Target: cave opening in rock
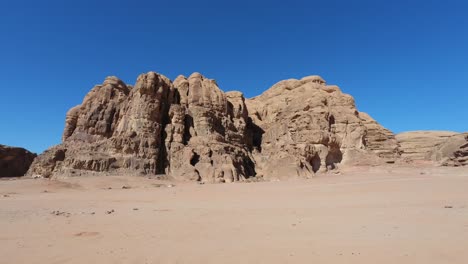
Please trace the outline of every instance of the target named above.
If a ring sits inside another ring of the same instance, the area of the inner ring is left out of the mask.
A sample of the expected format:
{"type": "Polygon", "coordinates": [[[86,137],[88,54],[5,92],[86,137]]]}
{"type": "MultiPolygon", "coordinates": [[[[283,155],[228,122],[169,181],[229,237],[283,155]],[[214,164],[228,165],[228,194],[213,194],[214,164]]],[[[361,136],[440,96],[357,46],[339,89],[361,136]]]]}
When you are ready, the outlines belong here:
{"type": "Polygon", "coordinates": [[[194,166],[198,163],[200,159],[200,155],[198,153],[194,152],[194,155],[191,157],[190,162],[191,165],[194,166]]]}
{"type": "Polygon", "coordinates": [[[252,132],[252,147],[256,149],[260,152],[262,151],[262,145],[263,135],[265,132],[262,128],[255,124],[249,116],[248,123],[249,127],[250,125],[250,129],[252,132]]]}
{"type": "Polygon", "coordinates": [[[338,144],[334,142],[335,143],[331,143],[329,147],[329,151],[326,157],[325,164],[326,162],[327,169],[334,169],[336,168],[336,164],[340,163],[342,161],[343,155],[338,144]]]}
{"type": "Polygon", "coordinates": [[[54,161],[64,161],[65,159],[66,149],[61,149],[57,150],[54,154],[54,161]]]}
{"type": "Polygon", "coordinates": [[[321,160],[317,152],[316,154],[311,157],[310,156],[307,160],[311,166],[312,167],[312,171],[315,173],[319,171],[321,164],[321,160]]]}

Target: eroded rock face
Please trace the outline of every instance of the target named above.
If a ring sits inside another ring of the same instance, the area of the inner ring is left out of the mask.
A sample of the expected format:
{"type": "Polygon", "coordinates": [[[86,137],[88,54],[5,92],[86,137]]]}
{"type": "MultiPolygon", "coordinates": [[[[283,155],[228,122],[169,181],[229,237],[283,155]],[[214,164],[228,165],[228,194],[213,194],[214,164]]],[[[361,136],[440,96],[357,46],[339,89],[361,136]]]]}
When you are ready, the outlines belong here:
{"type": "Polygon", "coordinates": [[[396,136],[401,146],[402,156],[405,161],[408,162],[426,161],[435,163],[436,165],[449,166],[464,166],[468,165],[468,133],[459,133],[448,131],[412,131],[399,134],[396,136]]]}
{"type": "Polygon", "coordinates": [[[431,159],[437,162],[443,166],[468,166],[468,133],[462,133],[449,137],[448,139],[431,151],[430,155],[431,159]]]}
{"type": "Polygon", "coordinates": [[[253,122],[258,128],[254,137],[254,155],[258,166],[257,171],[261,172],[264,176],[277,178],[294,176],[307,177],[313,176],[317,172],[330,170],[336,168],[341,163],[353,164],[367,156],[372,156],[372,162],[394,161],[398,156],[398,147],[392,133],[382,127],[370,118],[367,114],[359,113],[355,106],[354,99],[349,95],[342,93],[337,86],[328,86],[320,76],[310,76],[298,80],[292,79],[279,82],[260,96],[247,100],[247,106],[253,122]],[[374,142],[377,138],[382,142],[378,144],[374,142]],[[379,155],[386,160],[380,160],[379,155]]]}
{"type": "Polygon", "coordinates": [[[0,145],[0,177],[16,177],[25,175],[34,159],[37,155],[23,148],[6,146],[4,145],[0,145]]]}
{"type": "Polygon", "coordinates": [[[39,156],[32,166],[28,174],[32,175],[37,174],[47,177],[58,175],[77,175],[87,172],[107,172],[133,174],[153,174],[164,172],[164,156],[162,132],[167,118],[168,110],[173,99],[174,89],[170,79],[153,72],[149,72],[138,77],[135,87],[128,86],[115,77],[108,77],[102,85],[95,86],[85,97],[82,104],[71,109],[67,114],[63,138],[63,143],[48,150],[39,156]]]}
{"type": "Polygon", "coordinates": [[[366,113],[360,111],[359,115],[367,131],[366,135],[364,138],[367,149],[377,154],[378,157],[386,161],[386,163],[394,163],[401,155],[400,146],[394,134],[389,130],[383,127],[379,124],[371,117],[366,113]]]}
{"type": "Polygon", "coordinates": [[[169,122],[166,127],[167,168],[166,173],[176,178],[203,180],[209,182],[230,182],[242,180],[255,175],[254,164],[249,150],[251,146],[248,135],[247,122],[248,116],[242,93],[238,92],[225,93],[221,91],[214,80],[207,79],[198,73],[194,73],[189,77],[180,76],[173,82],[178,94],[179,100],[178,104],[173,104],[169,111],[169,122]]]}
{"type": "Polygon", "coordinates": [[[95,86],[84,99],[81,105],[74,107],[67,113],[62,144],[52,147],[37,158],[27,174],[50,177],[86,174],[165,174],[173,178],[183,180],[199,180],[207,182],[225,182],[242,181],[254,176],[262,176],[266,178],[275,178],[296,176],[309,177],[319,172],[335,169],[341,164],[349,164],[393,162],[399,155],[398,145],[392,133],[382,127],[366,114],[358,112],[352,97],[341,92],[337,86],[329,86],[320,76],[311,76],[298,80],[293,79],[279,82],[260,96],[246,100],[240,92],[223,92],[214,80],[206,78],[197,72],[187,77],[179,76],[172,82],[165,76],[152,72],[139,76],[133,88],[115,77],[108,77],[102,85],[95,86]]]}
{"type": "Polygon", "coordinates": [[[449,138],[457,134],[456,132],[446,131],[410,131],[402,133],[396,135],[396,137],[400,146],[401,156],[404,160],[409,161],[426,160],[430,160],[430,154],[433,149],[438,146],[444,142],[449,138]]]}
{"type": "Polygon", "coordinates": [[[196,73],[187,78],[180,75],[173,83],[167,78],[153,71],[139,76],[134,87],[128,86],[115,77],[108,77],[102,85],[95,86],[86,96],[82,104],[71,109],[67,114],[62,144],[54,147],[41,154],[29,171],[30,176],[37,174],[47,177],[63,175],[79,175],[84,173],[137,174],[167,174],[180,180],[201,180],[209,182],[229,182],[243,180],[256,174],[250,152],[251,145],[247,125],[248,116],[243,95],[239,92],[223,93],[214,81],[196,73]]]}

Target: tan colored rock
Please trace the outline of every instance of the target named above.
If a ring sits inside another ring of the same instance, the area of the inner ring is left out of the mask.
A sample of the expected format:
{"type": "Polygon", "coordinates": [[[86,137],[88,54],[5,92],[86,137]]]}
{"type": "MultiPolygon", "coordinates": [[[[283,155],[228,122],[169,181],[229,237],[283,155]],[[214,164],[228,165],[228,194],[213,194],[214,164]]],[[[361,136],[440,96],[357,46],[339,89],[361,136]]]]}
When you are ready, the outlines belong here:
{"type": "Polygon", "coordinates": [[[446,131],[411,131],[402,133],[396,135],[396,138],[400,146],[401,156],[404,160],[409,161],[426,160],[430,160],[430,154],[434,149],[436,147],[445,142],[449,138],[457,134],[456,132],[446,131]]]}
{"type": "Polygon", "coordinates": [[[73,108],[68,112],[63,137],[63,143],[44,152],[31,167],[29,174],[38,174],[49,177],[98,173],[123,174],[165,174],[181,180],[201,180],[209,182],[229,182],[242,180],[255,175],[254,165],[250,154],[251,142],[247,126],[248,117],[243,95],[237,92],[225,93],[219,89],[215,81],[196,73],[187,78],[180,76],[173,83],[167,78],[153,71],[139,76],[133,89],[114,77],[108,77],[102,85],[95,86],[88,94],[81,105],[73,108]]]}
{"type": "Polygon", "coordinates": [[[468,166],[468,133],[460,133],[452,136],[448,138],[444,142],[433,149],[430,154],[430,158],[435,161],[439,164],[445,166],[468,166]]]}
{"type": "Polygon", "coordinates": [[[167,77],[150,71],[149,73],[140,75],[126,102],[124,103],[124,107],[119,116],[119,120],[112,137],[112,144],[115,151],[124,156],[133,158],[128,159],[124,157],[124,163],[116,166],[127,168],[136,169],[141,171],[145,174],[153,174],[164,173],[165,167],[165,153],[162,134],[168,118],[168,112],[173,99],[174,88],[171,82],[167,77]]]}
{"type": "Polygon", "coordinates": [[[8,146],[0,144],[0,177],[16,177],[25,175],[31,164],[37,155],[23,148],[15,147],[8,146]]]}
{"type": "Polygon", "coordinates": [[[393,161],[398,157],[397,145],[392,133],[380,126],[366,114],[360,115],[355,106],[354,99],[349,95],[342,93],[337,86],[328,86],[320,76],[311,76],[298,80],[292,79],[279,82],[261,95],[246,101],[250,116],[257,129],[253,145],[258,149],[254,154],[258,169],[264,176],[277,178],[294,176],[305,177],[310,177],[318,172],[336,168],[341,163],[354,164],[356,155],[364,156],[368,155],[375,157],[374,162],[393,161]],[[374,144],[375,137],[384,142],[380,144],[374,144]],[[375,154],[386,159],[381,161],[375,154]],[[386,137],[379,137],[380,133],[386,137]]]}
{"type": "Polygon", "coordinates": [[[169,111],[170,121],[166,127],[166,147],[168,151],[168,166],[166,172],[173,177],[182,178],[197,179],[208,182],[228,182],[239,181],[255,175],[254,165],[249,151],[250,145],[247,128],[247,120],[248,116],[242,93],[234,92],[225,93],[221,91],[214,80],[207,79],[197,72],[187,78],[180,76],[173,82],[179,95],[180,103],[172,105],[169,111]]]}
{"type": "Polygon", "coordinates": [[[85,137],[89,136],[97,139],[102,138],[107,138],[111,137],[116,126],[120,112],[122,109],[123,104],[126,100],[130,92],[129,88],[120,80],[115,77],[107,77],[102,85],[95,86],[85,97],[81,105],[74,107],[67,113],[65,129],[62,137],[64,141],[73,135],[76,140],[83,136],[85,137]]]}
{"type": "Polygon", "coordinates": [[[431,162],[436,165],[449,166],[468,166],[468,133],[460,133],[448,131],[411,131],[398,134],[396,137],[401,145],[402,156],[405,162],[415,162],[422,161],[431,162]]]}
{"type": "Polygon", "coordinates": [[[143,174],[164,172],[164,154],[160,147],[162,146],[162,132],[174,91],[171,81],[167,78],[154,72],[149,72],[138,77],[135,87],[128,86],[115,77],[108,77],[102,85],[95,86],[85,97],[82,104],[73,108],[68,112],[63,137],[63,143],[50,149],[38,157],[27,174],[39,174],[45,177],[51,177],[55,175],[78,175],[89,172],[103,172],[143,174]],[[59,159],[57,153],[63,153],[59,159]]]}
{"type": "Polygon", "coordinates": [[[298,80],[292,79],[279,82],[259,96],[246,100],[240,92],[223,92],[214,80],[205,77],[198,73],[194,73],[188,77],[179,76],[172,82],[164,76],[153,71],[139,76],[133,88],[115,77],[108,77],[102,85],[95,86],[85,97],[81,105],[74,107],[67,113],[62,144],[53,147],[41,154],[33,163],[28,174],[49,177],[89,174],[163,174],[179,180],[197,180],[207,182],[229,182],[242,181],[254,176],[268,178],[293,177],[311,177],[317,172],[323,172],[348,164],[377,164],[394,161],[399,155],[398,145],[391,132],[385,129],[366,114],[358,111],[351,96],[343,93],[337,86],[329,85],[319,76],[311,76],[298,80]]]}
{"type": "Polygon", "coordinates": [[[400,147],[396,138],[394,134],[390,130],[386,129],[379,124],[371,117],[366,113],[360,111],[359,115],[363,123],[367,130],[365,138],[364,137],[366,148],[372,151],[388,163],[393,163],[399,158],[401,154],[400,147]]]}

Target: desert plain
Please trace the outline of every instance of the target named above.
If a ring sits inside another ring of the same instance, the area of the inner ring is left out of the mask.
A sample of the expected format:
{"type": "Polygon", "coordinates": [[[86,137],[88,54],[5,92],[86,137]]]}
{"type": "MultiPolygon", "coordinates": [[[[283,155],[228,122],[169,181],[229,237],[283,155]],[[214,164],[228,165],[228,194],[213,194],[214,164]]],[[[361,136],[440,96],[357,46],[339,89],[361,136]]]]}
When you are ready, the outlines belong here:
{"type": "Polygon", "coordinates": [[[468,263],[468,168],[437,167],[420,165],[412,166],[349,167],[338,172],[320,174],[310,179],[294,179],[257,182],[242,182],[230,184],[201,184],[194,182],[163,181],[153,177],[119,176],[89,177],[74,177],[63,179],[1,179],[0,187],[0,263],[243,263],[468,263]]]}

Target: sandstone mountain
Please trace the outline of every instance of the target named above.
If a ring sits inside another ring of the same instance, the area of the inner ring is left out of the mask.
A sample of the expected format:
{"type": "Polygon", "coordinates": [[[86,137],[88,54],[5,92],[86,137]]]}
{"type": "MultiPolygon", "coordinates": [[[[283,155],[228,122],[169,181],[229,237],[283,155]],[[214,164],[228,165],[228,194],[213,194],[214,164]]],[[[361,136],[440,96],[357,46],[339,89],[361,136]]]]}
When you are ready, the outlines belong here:
{"type": "Polygon", "coordinates": [[[437,165],[450,166],[463,166],[468,165],[468,133],[459,133],[448,131],[411,131],[398,134],[396,137],[400,146],[401,154],[402,159],[407,162],[424,161],[432,162],[437,165]]]}
{"type": "Polygon", "coordinates": [[[0,177],[12,177],[23,176],[28,170],[31,164],[36,156],[37,155],[23,148],[6,146],[4,145],[0,145],[0,177]]]}
{"type": "Polygon", "coordinates": [[[198,73],[194,73],[188,77],[180,76],[173,81],[155,72],[150,72],[139,76],[133,88],[115,77],[107,77],[103,84],[95,86],[85,97],[81,105],[74,107],[67,112],[62,143],[49,149],[37,157],[27,174],[49,177],[90,174],[164,174],[172,178],[183,180],[197,180],[207,182],[224,182],[241,181],[254,177],[274,178],[287,177],[312,177],[315,173],[331,170],[346,164],[370,164],[393,163],[399,158],[400,152],[397,140],[391,132],[381,126],[367,114],[358,111],[352,96],[342,93],[338,86],[328,85],[320,76],[310,76],[298,80],[292,79],[279,82],[259,96],[246,100],[241,92],[223,92],[214,80],[205,77],[198,73]]]}
{"type": "Polygon", "coordinates": [[[261,95],[246,101],[248,110],[252,120],[261,132],[255,139],[257,150],[253,152],[258,169],[264,176],[285,177],[296,175],[308,177],[319,171],[325,171],[336,168],[340,164],[356,164],[362,162],[377,164],[383,162],[394,163],[399,154],[397,143],[393,134],[378,124],[366,114],[357,110],[353,99],[350,95],[342,93],[338,87],[326,85],[325,81],[319,76],[310,76],[297,80],[293,79],[279,82],[261,95]]]}

